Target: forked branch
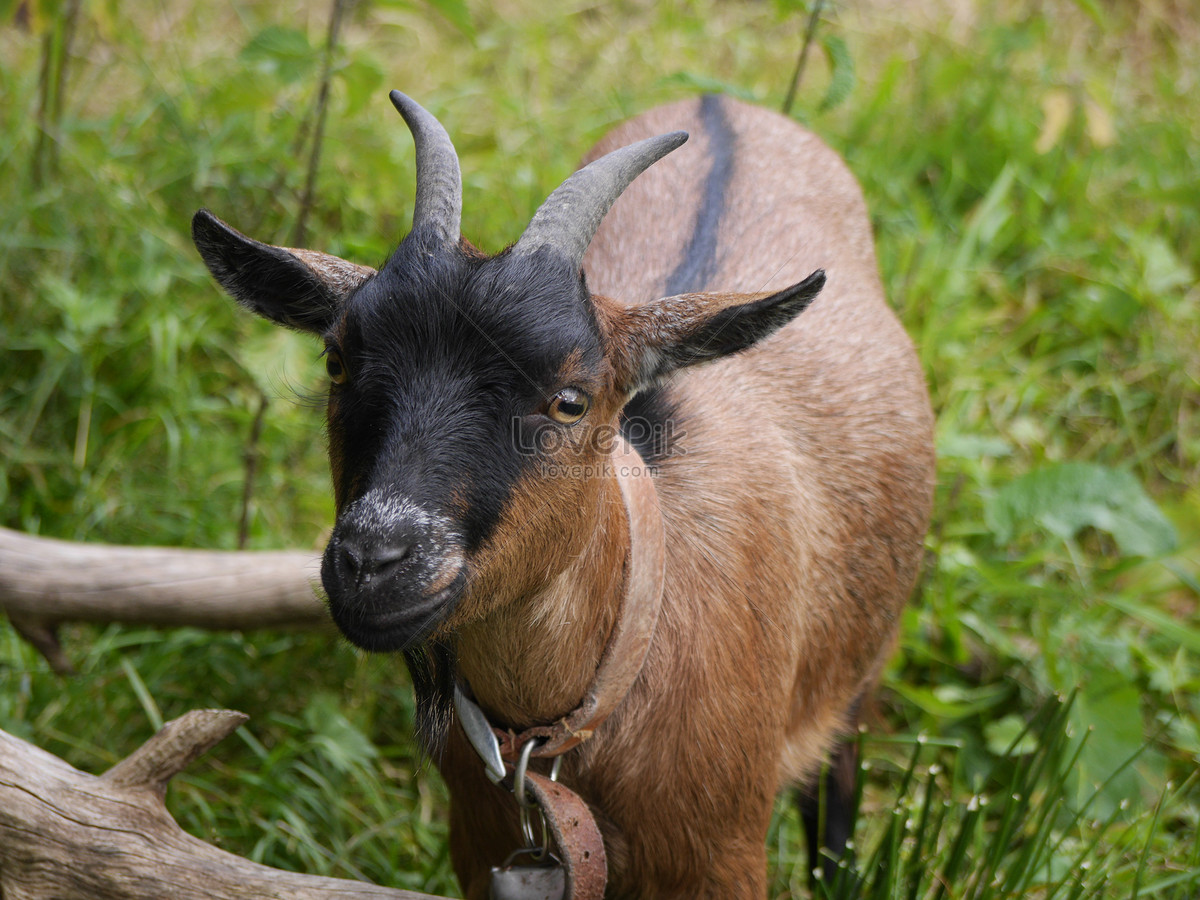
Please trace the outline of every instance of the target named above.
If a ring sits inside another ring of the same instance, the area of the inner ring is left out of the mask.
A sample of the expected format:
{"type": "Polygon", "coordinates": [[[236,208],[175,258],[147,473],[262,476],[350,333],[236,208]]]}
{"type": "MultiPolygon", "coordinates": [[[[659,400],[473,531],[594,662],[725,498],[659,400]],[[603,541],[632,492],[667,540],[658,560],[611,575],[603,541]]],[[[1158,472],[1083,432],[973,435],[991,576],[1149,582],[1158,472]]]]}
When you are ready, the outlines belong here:
{"type": "Polygon", "coordinates": [[[434,900],[430,895],[382,887],[362,882],[293,873],[261,865],[216,848],[182,831],[162,803],[168,780],[245,721],[244,714],[222,710],[198,710],[169,723],[136,752],[99,777],[86,774],[34,746],[0,730],[0,896],[7,900],[94,900],[98,898],[200,900],[242,900],[285,897],[291,900],[434,900]]]}

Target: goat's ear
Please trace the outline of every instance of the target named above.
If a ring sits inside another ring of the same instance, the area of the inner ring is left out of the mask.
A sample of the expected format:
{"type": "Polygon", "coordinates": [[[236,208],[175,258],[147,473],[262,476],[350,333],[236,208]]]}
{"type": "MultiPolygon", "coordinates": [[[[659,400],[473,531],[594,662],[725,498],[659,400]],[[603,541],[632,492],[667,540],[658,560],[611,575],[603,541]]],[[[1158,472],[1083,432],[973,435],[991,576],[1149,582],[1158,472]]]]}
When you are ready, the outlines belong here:
{"type": "Polygon", "coordinates": [[[744,350],[782,328],[807,308],[825,285],[825,272],[818,269],[802,282],[778,292],[750,294],[716,293],[693,293],[668,297],[638,306],[607,310],[608,332],[617,387],[631,396],[668,376],[677,369],[715,359],[744,350]]]}
{"type": "Polygon", "coordinates": [[[308,332],[323,333],[334,323],[345,300],[364,282],[375,274],[375,270],[320,252],[279,247],[253,240],[220,220],[207,210],[201,209],[192,218],[192,238],[211,274],[232,297],[252,311],[274,322],[308,332]]]}

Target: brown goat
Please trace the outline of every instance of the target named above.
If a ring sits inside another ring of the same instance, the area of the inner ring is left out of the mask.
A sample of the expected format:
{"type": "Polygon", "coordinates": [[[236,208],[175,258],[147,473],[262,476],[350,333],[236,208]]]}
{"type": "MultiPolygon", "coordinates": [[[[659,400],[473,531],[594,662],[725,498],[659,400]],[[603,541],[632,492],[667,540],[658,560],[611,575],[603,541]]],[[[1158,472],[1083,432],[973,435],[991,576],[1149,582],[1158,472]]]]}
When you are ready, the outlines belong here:
{"type": "Polygon", "coordinates": [[[590,154],[595,161],[550,196],[515,247],[488,259],[458,236],[461,193],[457,161],[443,128],[413,101],[392,94],[417,142],[418,184],[413,230],[379,272],[318,253],[260,245],[201,210],[192,224],[196,243],[214,275],[231,294],[262,316],[324,336],[331,383],[328,422],[338,519],[322,568],[332,615],[351,640],[368,649],[405,651],[429,743],[451,792],[452,856],[468,897],[486,896],[488,871],[522,843],[512,796],[488,782],[477,754],[446,710],[455,685],[471,692],[492,723],[516,731],[557,721],[581,704],[615,628],[645,534],[660,534],[666,561],[657,626],[627,694],[589,738],[561,756],[561,781],[588,801],[609,854],[608,897],[762,898],[766,889],[765,835],[778,790],[811,781],[880,674],[917,573],[933,487],[932,418],[913,347],[884,300],[861,190],[836,153],[785,117],[724,98],[706,97],[652,110],[614,130],[590,154]],[[652,501],[631,504],[631,483],[652,501]]]}

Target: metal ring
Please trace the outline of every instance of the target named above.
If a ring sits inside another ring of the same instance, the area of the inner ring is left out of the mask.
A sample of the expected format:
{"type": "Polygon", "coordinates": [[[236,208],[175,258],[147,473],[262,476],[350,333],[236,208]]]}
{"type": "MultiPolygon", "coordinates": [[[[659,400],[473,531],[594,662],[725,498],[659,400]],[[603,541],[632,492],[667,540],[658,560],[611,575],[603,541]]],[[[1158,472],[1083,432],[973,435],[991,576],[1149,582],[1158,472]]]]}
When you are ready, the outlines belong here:
{"type": "Polygon", "coordinates": [[[529,759],[534,748],[535,741],[531,740],[525,743],[521,750],[521,754],[515,768],[513,792],[519,807],[523,809],[531,808],[537,804],[527,802],[525,788],[525,776],[527,771],[529,759]]]}
{"type": "Polygon", "coordinates": [[[527,850],[534,851],[543,849],[534,838],[532,823],[529,809],[523,806],[519,806],[518,811],[520,827],[524,838],[527,850]]]}
{"type": "Polygon", "coordinates": [[[519,848],[511,852],[505,860],[501,868],[507,868],[513,865],[514,861],[518,859],[522,856],[529,856],[531,861],[540,865],[549,860],[557,865],[561,865],[561,861],[557,855],[542,847],[535,848],[519,848]]]}
{"type": "Polygon", "coordinates": [[[542,823],[542,829],[543,835],[542,844],[532,856],[533,862],[539,865],[543,864],[550,859],[556,859],[550,849],[549,842],[546,838],[546,826],[543,816],[542,823]]]}
{"type": "MultiPolygon", "coordinates": [[[[525,781],[529,760],[535,745],[542,742],[531,740],[524,744],[514,771],[513,795],[518,807],[519,824],[528,849],[536,854],[533,859],[539,863],[544,862],[550,855],[548,836],[548,827],[544,812],[537,802],[526,797],[525,781]],[[541,840],[535,839],[532,814],[536,809],[541,840]]],[[[561,757],[557,757],[552,767],[551,776],[552,781],[557,779],[561,757]]]]}

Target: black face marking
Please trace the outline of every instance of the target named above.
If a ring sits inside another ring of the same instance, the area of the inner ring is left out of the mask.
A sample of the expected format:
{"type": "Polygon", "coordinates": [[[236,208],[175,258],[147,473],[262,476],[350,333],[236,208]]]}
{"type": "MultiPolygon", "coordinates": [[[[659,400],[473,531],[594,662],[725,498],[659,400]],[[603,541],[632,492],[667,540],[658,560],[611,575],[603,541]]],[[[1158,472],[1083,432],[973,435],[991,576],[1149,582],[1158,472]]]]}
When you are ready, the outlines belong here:
{"type": "Polygon", "coordinates": [[[352,297],[340,326],[342,360],[354,377],[340,391],[330,422],[345,448],[341,490],[346,505],[380,485],[431,513],[455,516],[467,553],[477,549],[494,531],[515,480],[536,460],[515,432],[564,387],[557,379],[565,360],[573,359],[598,387],[603,360],[598,327],[583,281],[565,265],[541,254],[480,259],[456,250],[432,253],[416,232],[401,245],[376,277],[352,297]]]}
{"type": "Polygon", "coordinates": [[[725,209],[726,197],[733,173],[736,136],[726,116],[722,98],[716,95],[706,95],[701,98],[700,113],[708,143],[711,166],[705,181],[703,199],[700,205],[690,241],[683,258],[666,282],[666,296],[705,290],[716,273],[719,265],[718,248],[719,226],[725,209]]]}
{"type": "Polygon", "coordinates": [[[604,364],[599,328],[587,289],[577,270],[546,253],[484,259],[457,248],[434,247],[417,230],[404,241],[377,275],[355,292],[325,338],[336,345],[348,378],[332,387],[328,428],[341,460],[335,468],[340,509],[321,572],[332,614],[352,642],[371,650],[403,650],[413,678],[423,739],[434,752],[447,723],[454,668],[452,651],[427,637],[454,609],[471,575],[471,554],[484,546],[498,525],[518,479],[539,464],[537,445],[521,438],[551,421],[545,414],[549,400],[566,387],[600,391],[604,364]],[[564,369],[571,373],[572,384],[560,383],[564,369]]]}
{"type": "Polygon", "coordinates": [[[676,441],[680,436],[681,421],[679,405],[672,395],[667,384],[659,384],[646,389],[635,395],[623,409],[620,416],[620,427],[622,435],[638,452],[645,462],[652,465],[668,458],[676,449],[676,441]]]}

